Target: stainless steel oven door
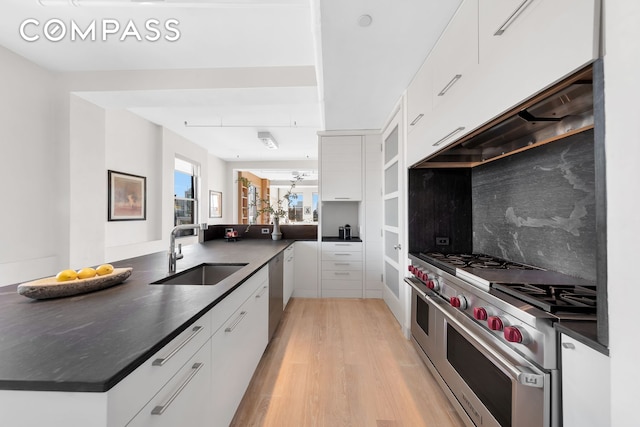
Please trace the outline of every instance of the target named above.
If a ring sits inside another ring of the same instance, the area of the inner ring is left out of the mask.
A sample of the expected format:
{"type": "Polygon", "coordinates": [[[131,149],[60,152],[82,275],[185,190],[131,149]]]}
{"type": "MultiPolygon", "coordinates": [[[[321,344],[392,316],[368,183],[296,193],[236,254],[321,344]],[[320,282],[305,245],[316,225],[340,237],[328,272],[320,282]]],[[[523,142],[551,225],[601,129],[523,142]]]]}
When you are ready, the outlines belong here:
{"type": "Polygon", "coordinates": [[[411,317],[411,333],[413,338],[422,349],[426,356],[431,360],[432,364],[436,365],[437,346],[436,335],[436,314],[437,310],[433,306],[433,301],[427,298],[427,288],[422,283],[410,278],[405,278],[406,283],[410,284],[412,288],[411,317]]]}
{"type": "Polygon", "coordinates": [[[437,337],[441,361],[437,367],[441,375],[470,418],[477,426],[504,427],[551,427],[551,408],[552,374],[540,369],[512,350],[502,345],[463,314],[444,304],[431,306],[437,307],[436,320],[438,324],[437,337]]]}

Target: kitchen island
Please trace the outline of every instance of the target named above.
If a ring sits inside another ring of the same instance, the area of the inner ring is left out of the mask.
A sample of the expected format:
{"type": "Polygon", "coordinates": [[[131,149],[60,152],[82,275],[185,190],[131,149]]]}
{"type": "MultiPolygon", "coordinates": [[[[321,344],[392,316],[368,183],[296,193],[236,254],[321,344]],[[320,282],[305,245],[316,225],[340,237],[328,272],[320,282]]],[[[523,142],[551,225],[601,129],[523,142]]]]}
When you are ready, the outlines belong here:
{"type": "MultiPolygon", "coordinates": [[[[294,241],[250,240],[230,243],[216,240],[183,248],[184,259],[178,260],[177,273],[204,263],[248,263],[214,286],[179,285],[156,285],[151,283],[169,277],[167,252],[157,253],[111,263],[116,267],[133,267],[133,273],[124,283],[104,290],[65,298],[46,300],[32,300],[17,294],[15,285],[0,287],[0,393],[6,405],[7,397],[21,396],[20,391],[45,392],[45,396],[63,395],[86,396],[105,395],[153,356],[178,337],[191,333],[189,328],[205,316],[216,317],[214,308],[242,291],[242,285],[249,282],[275,256],[287,248],[294,241]]],[[[207,328],[212,322],[207,319],[207,328]]]]}

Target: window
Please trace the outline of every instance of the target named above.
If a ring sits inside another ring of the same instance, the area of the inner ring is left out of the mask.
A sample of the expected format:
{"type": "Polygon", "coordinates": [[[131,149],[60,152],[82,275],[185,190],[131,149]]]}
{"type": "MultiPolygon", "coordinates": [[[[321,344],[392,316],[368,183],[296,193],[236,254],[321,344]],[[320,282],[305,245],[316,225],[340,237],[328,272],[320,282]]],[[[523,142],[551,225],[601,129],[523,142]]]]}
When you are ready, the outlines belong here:
{"type": "Polygon", "coordinates": [[[318,219],[318,193],[313,191],[312,196],[312,221],[317,223],[318,219]]]}
{"type": "MultiPolygon", "coordinates": [[[[174,170],[174,225],[191,224],[196,224],[198,220],[198,188],[199,166],[183,159],[176,158],[174,170]]],[[[195,230],[181,230],[175,234],[179,237],[182,236],[195,235],[195,230]]]]}
{"type": "Polygon", "coordinates": [[[288,217],[290,222],[303,222],[303,193],[295,193],[296,197],[290,199],[288,211],[288,217]]]}

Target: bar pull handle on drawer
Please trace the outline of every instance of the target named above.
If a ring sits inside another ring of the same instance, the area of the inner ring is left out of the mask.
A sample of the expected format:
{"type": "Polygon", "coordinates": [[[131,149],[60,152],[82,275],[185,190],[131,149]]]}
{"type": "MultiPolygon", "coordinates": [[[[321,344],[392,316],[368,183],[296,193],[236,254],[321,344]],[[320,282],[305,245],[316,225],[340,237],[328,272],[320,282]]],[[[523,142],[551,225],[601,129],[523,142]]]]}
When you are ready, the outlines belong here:
{"type": "Polygon", "coordinates": [[[333,255],[340,256],[350,256],[353,254],[349,253],[336,253],[333,255]]]}
{"type": "Polygon", "coordinates": [[[456,134],[464,130],[466,128],[461,126],[461,127],[456,128],[456,129],[445,136],[432,145],[434,146],[437,146],[441,144],[456,134]]]}
{"type": "Polygon", "coordinates": [[[156,406],[151,412],[152,415],[162,415],[165,411],[189,383],[197,374],[204,364],[201,362],[197,362],[191,367],[192,371],[186,379],[178,388],[169,398],[164,404],[156,406]]]}
{"type": "Polygon", "coordinates": [[[423,112],[422,114],[421,112],[410,124],[410,126],[415,126],[424,116],[423,112]]]}
{"type": "Polygon", "coordinates": [[[501,36],[513,22],[515,22],[520,15],[534,0],[524,0],[507,19],[497,30],[494,34],[494,36],[501,36]]]}
{"type": "Polygon", "coordinates": [[[448,90],[450,90],[453,86],[462,76],[462,74],[456,74],[445,86],[438,94],[438,96],[444,96],[448,90]]]}
{"type": "Polygon", "coordinates": [[[192,329],[192,333],[179,345],[165,357],[156,359],[152,362],[152,366],[162,366],[174,356],[186,345],[204,328],[201,326],[196,326],[192,329]]]}
{"type": "Polygon", "coordinates": [[[264,286],[262,291],[258,294],[257,294],[255,298],[261,298],[264,294],[268,288],[268,286],[264,286]]]}
{"type": "Polygon", "coordinates": [[[234,323],[225,329],[225,332],[233,332],[233,331],[237,326],[244,318],[247,314],[247,312],[246,311],[242,311],[238,317],[234,322],[234,323]]]}

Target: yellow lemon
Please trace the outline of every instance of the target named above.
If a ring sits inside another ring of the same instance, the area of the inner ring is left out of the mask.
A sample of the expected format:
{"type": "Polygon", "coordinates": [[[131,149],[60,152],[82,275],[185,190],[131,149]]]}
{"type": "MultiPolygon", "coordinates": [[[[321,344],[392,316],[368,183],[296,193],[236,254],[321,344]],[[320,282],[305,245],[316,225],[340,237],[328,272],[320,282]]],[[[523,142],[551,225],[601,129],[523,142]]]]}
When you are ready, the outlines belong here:
{"type": "Polygon", "coordinates": [[[69,269],[61,271],[56,275],[56,280],[59,282],[74,280],[78,277],[76,271],[69,269]]]}
{"type": "Polygon", "coordinates": [[[110,264],[103,264],[96,268],[97,275],[101,276],[110,274],[114,271],[114,267],[110,264]]]}
{"type": "Polygon", "coordinates": [[[91,278],[96,276],[96,270],[92,268],[88,267],[82,269],[77,272],[77,275],[78,279],[82,279],[91,278]]]}

